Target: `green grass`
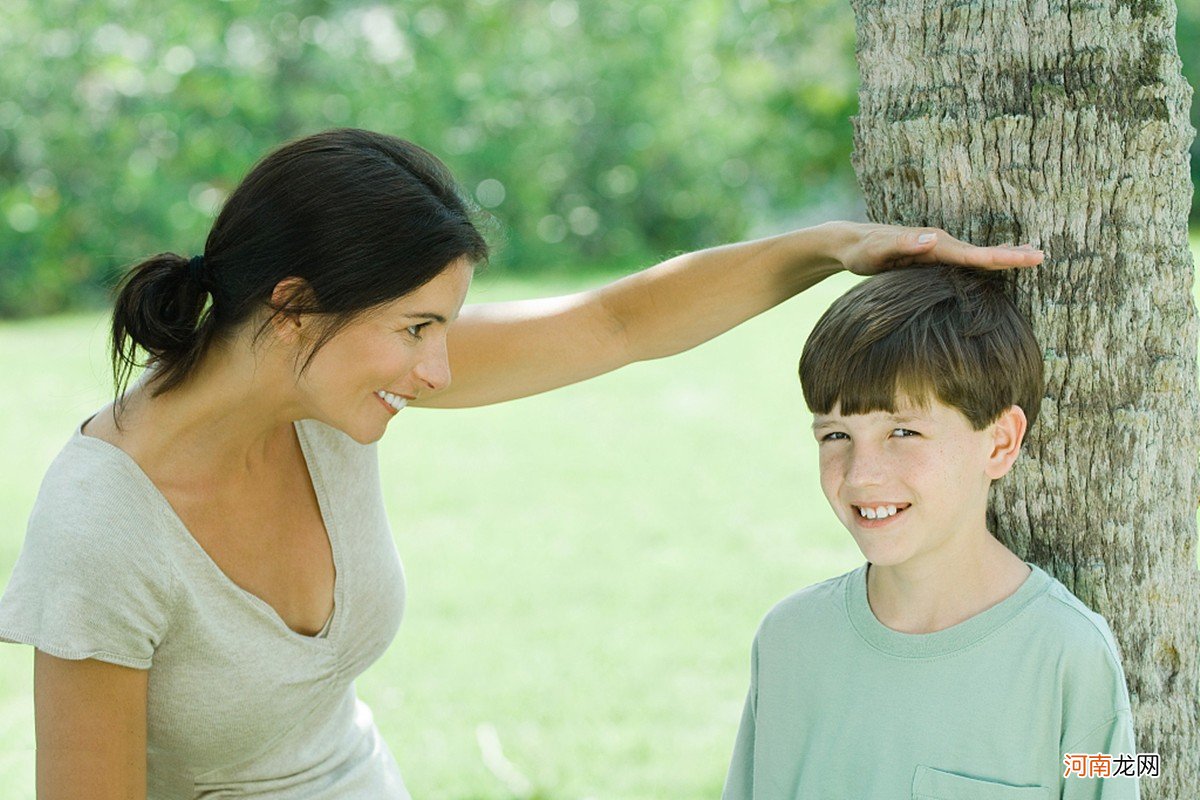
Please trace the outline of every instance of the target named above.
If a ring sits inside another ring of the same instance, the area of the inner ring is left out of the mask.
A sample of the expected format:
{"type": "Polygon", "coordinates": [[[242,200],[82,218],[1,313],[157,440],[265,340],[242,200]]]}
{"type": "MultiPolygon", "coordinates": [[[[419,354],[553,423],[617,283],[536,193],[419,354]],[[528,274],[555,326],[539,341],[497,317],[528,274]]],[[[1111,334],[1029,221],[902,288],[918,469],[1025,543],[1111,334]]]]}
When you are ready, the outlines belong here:
{"type": "MultiPolygon", "coordinates": [[[[446,411],[411,409],[396,417],[380,448],[388,509],[409,580],[409,606],[396,643],[358,683],[417,798],[507,798],[511,792],[483,766],[475,733],[482,723],[494,725],[507,756],[546,798],[619,797],[713,797],[719,795],[748,679],[748,647],[761,614],[787,592],[855,566],[859,555],[820,496],[794,361],[819,310],[854,281],[843,276],[701,348],[671,359],[638,365],[547,395],[481,409],[446,411]]],[[[6,378],[0,409],[0,580],[12,569],[42,473],[76,424],[106,401],[105,318],[98,314],[0,325],[0,359],[6,378]]],[[[32,797],[31,648],[0,646],[0,782],[9,798],[32,797]]],[[[473,290],[473,301],[551,293],[573,287],[508,281],[484,274],[473,290]]]]}
{"type": "MultiPolygon", "coordinates": [[[[815,450],[795,375],[795,362],[807,332],[823,308],[856,279],[840,277],[706,345],[672,359],[638,365],[550,394],[488,408],[452,411],[407,410],[395,419],[380,447],[385,494],[410,585],[406,617],[394,646],[357,683],[418,798],[509,798],[512,793],[484,767],[475,737],[480,725],[494,725],[506,754],[543,798],[710,798],[719,796],[746,688],[749,644],[762,613],[786,593],[856,566],[860,556],[824,501],[817,482],[815,450]]],[[[84,315],[0,326],[0,361],[7,381],[0,395],[0,578],[12,568],[42,472],[76,424],[105,402],[104,317],[84,315]]],[[[8,798],[33,797],[31,649],[0,646],[0,781],[8,798]]],[[[552,293],[574,287],[481,276],[472,292],[474,301],[552,293]]]]}

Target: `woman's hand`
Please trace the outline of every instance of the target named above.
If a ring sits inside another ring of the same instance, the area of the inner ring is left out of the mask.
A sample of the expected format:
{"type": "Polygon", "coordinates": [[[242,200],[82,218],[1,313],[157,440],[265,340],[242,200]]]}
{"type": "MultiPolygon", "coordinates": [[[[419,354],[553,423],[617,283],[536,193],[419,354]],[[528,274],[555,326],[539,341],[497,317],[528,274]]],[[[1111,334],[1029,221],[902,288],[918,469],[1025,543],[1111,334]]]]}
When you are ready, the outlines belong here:
{"type": "Polygon", "coordinates": [[[979,247],[963,242],[936,228],[916,228],[869,223],[837,222],[828,224],[833,230],[833,255],[843,268],[858,275],[872,275],[889,269],[919,264],[939,263],[988,269],[1036,266],[1042,262],[1044,254],[1030,245],[979,247]]]}

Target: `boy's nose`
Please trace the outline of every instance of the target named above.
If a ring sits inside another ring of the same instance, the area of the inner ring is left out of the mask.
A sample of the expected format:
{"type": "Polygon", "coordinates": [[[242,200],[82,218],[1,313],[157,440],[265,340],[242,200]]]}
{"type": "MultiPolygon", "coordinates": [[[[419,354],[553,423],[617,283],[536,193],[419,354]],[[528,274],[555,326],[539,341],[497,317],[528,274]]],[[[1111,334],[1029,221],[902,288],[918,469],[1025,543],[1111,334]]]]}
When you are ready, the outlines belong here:
{"type": "Polygon", "coordinates": [[[882,459],[877,456],[867,453],[851,454],[847,468],[845,478],[846,483],[852,486],[869,486],[881,484],[884,470],[882,459]]]}

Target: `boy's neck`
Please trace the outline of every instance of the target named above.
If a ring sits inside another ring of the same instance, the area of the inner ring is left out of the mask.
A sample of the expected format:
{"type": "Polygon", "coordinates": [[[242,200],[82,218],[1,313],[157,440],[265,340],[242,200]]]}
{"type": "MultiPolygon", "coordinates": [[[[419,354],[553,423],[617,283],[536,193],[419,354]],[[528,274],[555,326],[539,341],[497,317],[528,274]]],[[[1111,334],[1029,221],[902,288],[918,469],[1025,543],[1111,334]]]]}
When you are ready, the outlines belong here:
{"type": "Polygon", "coordinates": [[[869,565],[867,579],[867,597],[872,612],[883,625],[898,632],[916,634],[936,632],[960,623],[992,607],[1015,593],[1032,571],[1029,567],[985,530],[982,536],[958,538],[954,551],[940,551],[893,566],[869,565]]]}

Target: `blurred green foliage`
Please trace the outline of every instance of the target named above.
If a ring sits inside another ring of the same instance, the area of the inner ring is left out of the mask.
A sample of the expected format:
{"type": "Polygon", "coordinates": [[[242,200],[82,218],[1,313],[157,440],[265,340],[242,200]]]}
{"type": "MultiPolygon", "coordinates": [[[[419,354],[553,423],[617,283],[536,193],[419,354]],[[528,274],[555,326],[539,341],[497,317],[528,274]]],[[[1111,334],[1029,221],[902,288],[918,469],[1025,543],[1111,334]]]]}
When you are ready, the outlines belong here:
{"type": "Polygon", "coordinates": [[[349,125],[390,132],[421,143],[446,160],[468,193],[493,216],[498,264],[514,270],[642,262],[665,252],[731,240],[783,210],[801,207],[848,183],[849,119],[856,105],[852,12],[838,0],[648,3],[629,0],[458,0],[388,5],[299,0],[289,2],[143,3],[134,1],[5,0],[0,49],[0,316],[35,314],[102,299],[126,263],[157,251],[199,252],[215,209],[255,159],[282,141],[329,127],[349,125]]]}
{"type": "MultiPolygon", "coordinates": [[[[470,195],[493,216],[498,266],[518,271],[576,267],[589,263],[622,266],[787,225],[809,206],[854,203],[850,121],[857,105],[852,13],[843,0],[690,0],[686,3],[621,0],[450,0],[389,4],[296,0],[192,3],[133,0],[5,0],[0,22],[0,316],[23,316],[101,302],[126,264],[157,251],[199,252],[216,207],[254,161],[285,139],[348,124],[414,139],[445,159],[470,195]]],[[[1195,86],[1200,59],[1200,0],[1180,4],[1179,39],[1186,72],[1195,86]]],[[[1194,150],[1193,175],[1200,174],[1200,151],[1194,150]]]]}

